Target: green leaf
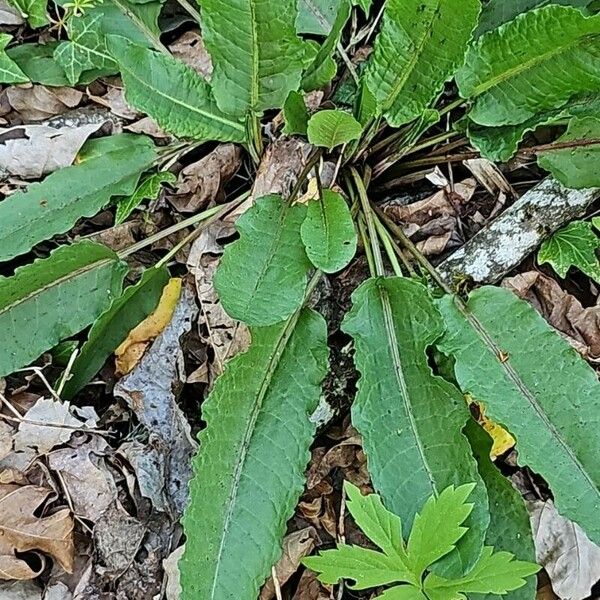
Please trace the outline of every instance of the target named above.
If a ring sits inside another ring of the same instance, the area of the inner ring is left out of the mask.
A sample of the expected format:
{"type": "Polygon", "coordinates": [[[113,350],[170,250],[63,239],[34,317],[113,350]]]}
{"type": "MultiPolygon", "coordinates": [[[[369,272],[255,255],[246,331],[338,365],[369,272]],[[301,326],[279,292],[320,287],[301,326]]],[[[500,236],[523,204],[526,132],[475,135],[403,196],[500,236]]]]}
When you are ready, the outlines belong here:
{"type": "Polygon", "coordinates": [[[525,578],[538,572],[541,567],[532,563],[516,560],[513,555],[507,552],[499,552],[493,553],[493,548],[486,547],[477,563],[470,573],[458,580],[446,580],[434,574],[429,574],[424,583],[424,590],[429,600],[452,600],[465,597],[460,594],[465,592],[503,594],[519,588],[525,584],[525,578]]]}
{"type": "Polygon", "coordinates": [[[0,262],[5,261],[28,251],[36,244],[55,235],[69,230],[79,218],[92,216],[108,203],[112,196],[130,194],[134,190],[140,173],[150,167],[156,158],[155,146],[147,137],[127,134],[121,134],[86,142],[78,164],[55,171],[41,182],[30,185],[25,191],[16,193],[0,202],[0,262]],[[86,151],[92,155],[84,159],[86,151]]]}
{"type": "Polygon", "coordinates": [[[15,62],[29,80],[34,83],[39,83],[49,86],[68,86],[69,82],[63,69],[54,57],[54,52],[59,43],[51,42],[46,44],[36,44],[30,43],[20,44],[7,50],[8,57],[15,62]]]}
{"type": "Polygon", "coordinates": [[[131,105],[155,119],[161,127],[177,136],[199,139],[242,142],[245,137],[245,129],[242,124],[221,112],[218,108],[212,95],[210,85],[192,69],[179,60],[134,44],[121,37],[109,36],[108,43],[110,51],[119,64],[124,85],[126,98],[131,105]]]}
{"type": "Polygon", "coordinates": [[[304,66],[304,43],[296,34],[295,28],[296,10],[296,0],[281,0],[276,3],[263,0],[202,0],[203,41],[212,58],[214,69],[211,80],[215,99],[220,109],[227,114],[242,118],[250,111],[261,114],[264,110],[282,107],[289,92],[299,88],[301,73],[304,66]]]}
{"type": "Polygon", "coordinates": [[[430,600],[422,592],[420,589],[412,585],[403,585],[387,589],[380,595],[375,598],[375,600],[430,600]]]}
{"type": "Polygon", "coordinates": [[[43,27],[49,23],[46,11],[47,9],[47,0],[10,0],[10,4],[17,8],[22,16],[27,19],[28,23],[33,29],[43,27]]]}
{"type": "Polygon", "coordinates": [[[460,393],[451,385],[431,372],[425,350],[443,333],[443,322],[425,288],[415,281],[397,278],[376,278],[363,283],[352,295],[353,306],[343,322],[342,329],[354,338],[356,365],[361,374],[357,394],[352,409],[352,422],[362,436],[372,479],[386,506],[401,517],[405,534],[409,532],[418,509],[432,495],[438,495],[448,486],[478,482],[472,497],[475,508],[464,524],[470,529],[438,567],[461,575],[474,564],[480,553],[488,520],[486,495],[467,441],[461,432],[469,417],[468,409],[460,393]]]}
{"type": "Polygon", "coordinates": [[[600,62],[597,57],[600,50],[600,16],[586,18],[579,10],[569,7],[552,5],[525,13],[494,31],[482,37],[470,47],[463,66],[456,76],[460,94],[473,102],[469,115],[470,119],[482,125],[497,126],[521,123],[541,112],[561,107],[575,94],[597,91],[600,84],[600,62]]]}
{"type": "Polygon", "coordinates": [[[301,235],[308,257],[315,267],[327,273],[333,273],[339,271],[349,264],[356,252],[357,244],[357,236],[350,210],[344,198],[338,193],[331,190],[323,190],[322,198],[310,201],[309,200],[306,217],[301,227],[301,235]]]}
{"type": "Polygon", "coordinates": [[[277,195],[269,195],[257,200],[254,205],[237,220],[236,227],[240,234],[240,239],[227,246],[214,280],[214,284],[224,309],[232,317],[254,326],[272,325],[290,317],[301,305],[304,298],[307,274],[311,266],[305,252],[300,233],[300,228],[306,214],[306,207],[298,204],[292,205],[277,195]]]}
{"type": "Polygon", "coordinates": [[[291,91],[288,96],[284,104],[283,109],[285,124],[282,132],[287,135],[292,135],[297,134],[302,135],[306,135],[307,131],[307,126],[309,118],[309,114],[302,94],[295,91],[291,91]]]}
{"type": "Polygon", "coordinates": [[[562,514],[579,523],[591,540],[600,541],[600,524],[597,517],[600,500],[600,438],[594,433],[598,423],[596,404],[600,393],[600,385],[595,373],[579,355],[530,305],[503,288],[483,287],[471,294],[466,313],[462,312],[451,297],[440,299],[439,305],[447,324],[446,333],[438,345],[441,351],[454,357],[456,378],[464,393],[469,393],[485,404],[487,416],[510,432],[516,438],[519,461],[544,477],[553,492],[557,508],[562,514]]]}
{"type": "Polygon", "coordinates": [[[12,36],[4,33],[0,33],[0,83],[25,83],[30,82],[28,78],[18,66],[6,53],[6,47],[11,40],[12,36]]]}
{"type": "Polygon", "coordinates": [[[346,0],[298,0],[298,12],[296,20],[296,29],[297,33],[327,36],[330,32],[338,15],[340,6],[346,0]]]}
{"type": "Polygon", "coordinates": [[[558,231],[543,243],[538,253],[538,260],[540,264],[549,263],[558,274],[564,279],[571,267],[575,267],[600,284],[600,264],[596,252],[600,247],[600,239],[593,230],[591,222],[581,221],[575,221],[558,231]]]}
{"type": "Polygon", "coordinates": [[[93,322],[120,292],[127,267],[112,250],[100,244],[87,241],[82,241],[69,246],[61,246],[47,258],[38,260],[16,270],[12,277],[0,277],[0,326],[3,333],[0,344],[0,377],[5,376],[29,364],[60,341],[77,333],[93,322]]]}
{"type": "Polygon", "coordinates": [[[313,145],[325,147],[330,150],[337,146],[359,138],[362,133],[362,125],[350,114],[340,110],[323,110],[314,114],[309,120],[307,131],[309,140],[313,145]]]}
{"type": "Polygon", "coordinates": [[[550,4],[570,6],[584,9],[592,0],[490,0],[483,7],[476,33],[477,37],[487,32],[497,28],[507,22],[512,20],[527,11],[550,4]]]}
{"type": "Polygon", "coordinates": [[[556,144],[567,143],[573,143],[572,147],[561,148],[545,151],[538,154],[538,163],[541,167],[550,172],[566,187],[579,189],[596,187],[600,186],[600,171],[597,167],[600,159],[600,119],[593,117],[586,117],[582,118],[575,118],[570,121],[567,132],[556,140],[556,144]]]}
{"type": "Polygon", "coordinates": [[[168,171],[153,174],[145,179],[131,196],[118,200],[115,220],[115,224],[122,224],[140,204],[145,200],[153,200],[157,198],[163,183],[174,184],[177,180],[177,176],[168,171]]]}
{"type": "MultiPolygon", "coordinates": [[[[471,419],[468,423],[465,431],[477,460],[479,473],[484,481],[488,492],[490,513],[490,524],[487,531],[485,541],[487,545],[509,551],[520,560],[535,563],[536,556],[529,516],[522,496],[513,486],[510,481],[501,474],[490,458],[492,439],[481,426],[471,419]]],[[[506,596],[506,600],[535,600],[537,584],[535,578],[529,578],[524,586],[506,596]]]]}
{"type": "Polygon", "coordinates": [[[390,125],[398,127],[416,118],[437,99],[443,88],[444,83],[451,78],[463,61],[469,40],[476,24],[480,9],[480,0],[462,0],[458,10],[455,0],[387,0],[381,30],[375,42],[375,49],[367,67],[366,80],[368,87],[377,100],[380,109],[390,125]]]}
{"type": "Polygon", "coordinates": [[[80,390],[91,381],[114,351],[127,337],[130,331],[155,310],[161,297],[162,292],[169,279],[169,270],[165,267],[154,267],[146,270],[137,284],[127,287],[120,296],[114,299],[110,306],[95,322],[89,332],[87,341],[83,345],[71,368],[70,376],[62,392],[63,399],[71,399],[80,390]]]}
{"type": "Polygon", "coordinates": [[[247,352],[232,359],[202,407],[206,427],[200,435],[200,451],[195,461],[195,476],[190,485],[190,503],[185,514],[186,550],[179,564],[183,589],[182,600],[256,600],[259,590],[281,553],[282,539],[304,485],[304,470],[310,458],[309,448],[317,427],[310,417],[318,404],[321,392],[320,384],[327,371],[327,329],[323,318],[313,311],[303,309],[288,321],[266,328],[251,329],[252,343],[247,352]]]}

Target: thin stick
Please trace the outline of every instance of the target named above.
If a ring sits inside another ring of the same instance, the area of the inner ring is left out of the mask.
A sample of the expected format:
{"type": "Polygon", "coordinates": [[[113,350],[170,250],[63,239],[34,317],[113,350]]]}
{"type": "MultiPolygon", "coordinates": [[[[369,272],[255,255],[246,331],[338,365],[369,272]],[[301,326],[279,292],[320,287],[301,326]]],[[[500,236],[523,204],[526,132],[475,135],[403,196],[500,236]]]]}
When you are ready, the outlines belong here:
{"type": "Polygon", "coordinates": [[[79,352],[79,348],[77,348],[72,352],[66,367],[62,375],[58,386],[56,390],[56,394],[60,397],[64,387],[70,376],[71,370],[77,356],[79,352]]]}
{"type": "MultiPolygon", "coordinates": [[[[403,275],[400,265],[397,259],[396,254],[392,245],[389,233],[384,227],[379,219],[374,219],[376,228],[389,260],[396,276],[402,277],[403,275]]],[[[401,252],[400,255],[406,267],[407,263],[401,252]]]]}
{"type": "Polygon", "coordinates": [[[275,566],[272,566],[271,573],[275,591],[276,599],[279,600],[283,600],[282,595],[280,584],[280,583],[278,579],[276,571],[275,566]]]}

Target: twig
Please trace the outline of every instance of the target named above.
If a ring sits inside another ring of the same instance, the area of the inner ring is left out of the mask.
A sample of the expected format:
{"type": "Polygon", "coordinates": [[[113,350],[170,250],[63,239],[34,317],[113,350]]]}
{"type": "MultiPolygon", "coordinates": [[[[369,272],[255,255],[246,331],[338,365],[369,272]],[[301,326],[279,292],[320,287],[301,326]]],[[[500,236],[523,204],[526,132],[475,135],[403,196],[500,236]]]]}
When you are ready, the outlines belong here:
{"type": "Polygon", "coordinates": [[[74,348],[76,349],[72,352],[66,367],[62,375],[58,386],[56,390],[57,397],[60,397],[64,387],[70,376],[71,370],[77,356],[79,352],[79,348],[74,348]]]}
{"type": "Polygon", "coordinates": [[[280,583],[277,576],[276,570],[274,564],[271,569],[271,573],[275,591],[276,599],[279,600],[283,600],[282,595],[280,584],[280,583]]]}

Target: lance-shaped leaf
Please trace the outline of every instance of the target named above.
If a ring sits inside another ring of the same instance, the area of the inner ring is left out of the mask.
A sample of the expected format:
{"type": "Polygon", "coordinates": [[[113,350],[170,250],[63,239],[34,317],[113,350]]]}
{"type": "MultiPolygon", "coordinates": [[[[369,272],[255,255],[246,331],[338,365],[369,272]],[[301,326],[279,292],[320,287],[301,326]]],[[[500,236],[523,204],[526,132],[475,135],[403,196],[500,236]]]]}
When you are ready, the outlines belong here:
{"type": "Polygon", "coordinates": [[[161,127],[177,136],[205,140],[233,141],[242,142],[245,137],[245,127],[235,119],[222,113],[217,106],[212,94],[210,85],[190,67],[177,59],[135,44],[120,36],[109,36],[108,44],[111,54],[118,62],[125,87],[126,98],[131,105],[155,119],[161,127]]]}
{"type": "Polygon", "coordinates": [[[292,205],[277,195],[269,195],[257,200],[255,204],[238,219],[236,226],[241,238],[226,248],[214,280],[214,284],[224,308],[230,316],[253,326],[271,325],[284,320],[297,310],[303,301],[306,284],[306,277],[311,265],[304,248],[299,230],[306,214],[306,207],[302,205],[292,205]]]}
{"type": "Polygon", "coordinates": [[[444,297],[439,304],[447,324],[447,330],[439,345],[443,353],[454,355],[456,377],[463,391],[468,392],[485,404],[487,415],[506,429],[516,438],[519,460],[544,477],[552,489],[558,511],[579,523],[593,541],[600,542],[600,523],[597,517],[600,504],[600,437],[596,434],[600,420],[596,402],[600,396],[600,384],[595,373],[572,347],[528,304],[506,290],[494,287],[484,287],[471,294],[468,304],[467,319],[451,297],[444,297]]]}
{"type": "Polygon", "coordinates": [[[30,80],[28,78],[19,67],[6,53],[5,48],[13,37],[4,33],[0,33],[0,83],[26,83],[30,80]]]}
{"type": "Polygon", "coordinates": [[[304,44],[295,32],[296,0],[281,0],[275,4],[269,0],[202,0],[203,40],[211,56],[214,68],[211,80],[214,93],[219,109],[228,114],[243,118],[249,110],[258,113],[268,109],[282,107],[289,91],[298,89],[302,70],[304,66],[304,44]]]}
{"type": "Polygon", "coordinates": [[[120,292],[127,267],[112,250],[100,244],[83,241],[72,245],[60,247],[47,258],[17,269],[12,277],[0,277],[0,326],[3,333],[0,342],[0,378],[30,363],[61,340],[78,332],[94,321],[120,292]]]}
{"type": "Polygon", "coordinates": [[[69,378],[63,389],[62,395],[63,399],[70,399],[93,378],[102,367],[106,360],[127,337],[129,333],[155,309],[159,302],[163,290],[169,279],[169,270],[165,267],[155,267],[146,270],[137,284],[127,287],[111,304],[108,308],[96,321],[90,330],[88,337],[72,365],[69,378]]]}
{"type": "Polygon", "coordinates": [[[494,31],[481,37],[468,51],[464,65],[456,76],[461,95],[474,101],[468,116],[477,123],[488,126],[497,126],[521,123],[543,111],[562,107],[574,94],[597,91],[600,84],[600,16],[586,17],[576,8],[552,5],[525,13],[494,31]]]}
{"type": "Polygon", "coordinates": [[[122,134],[88,142],[84,147],[81,163],[54,172],[41,182],[30,185],[25,192],[17,192],[0,203],[0,262],[29,251],[34,245],[59,233],[63,233],[72,227],[79,218],[93,215],[106,205],[112,196],[132,194],[141,172],[151,166],[156,157],[154,145],[147,137],[128,134],[122,134]]]}
{"type": "Polygon", "coordinates": [[[468,443],[461,432],[469,416],[467,407],[459,391],[443,379],[433,374],[428,364],[426,349],[443,333],[443,322],[425,288],[417,282],[399,278],[376,278],[363,283],[352,296],[353,306],[343,323],[343,330],[354,338],[356,365],[361,374],[358,392],[352,408],[352,422],[362,435],[369,468],[375,488],[381,495],[386,506],[401,517],[405,535],[410,531],[417,510],[432,495],[438,495],[448,486],[477,482],[470,499],[476,506],[464,524],[470,529],[458,542],[456,550],[445,557],[437,567],[455,575],[468,570],[478,559],[489,519],[486,494],[468,443]]]}
{"type": "Polygon", "coordinates": [[[183,521],[187,537],[185,553],[180,563],[183,600],[255,600],[262,585],[281,553],[281,544],[287,520],[292,514],[304,484],[303,473],[310,456],[309,448],[317,427],[310,417],[320,398],[320,383],[327,370],[326,324],[321,316],[305,308],[285,322],[266,328],[253,329],[250,349],[230,362],[202,407],[207,426],[200,435],[200,450],[195,463],[195,476],[190,485],[191,499],[183,521]]]}
{"type": "Polygon", "coordinates": [[[172,185],[177,181],[177,177],[172,173],[167,171],[156,173],[151,175],[142,182],[131,196],[118,200],[115,218],[115,224],[123,223],[140,204],[145,200],[155,200],[158,196],[163,183],[167,183],[172,185]]]}
{"type": "Polygon", "coordinates": [[[418,117],[440,95],[444,82],[451,78],[462,63],[472,32],[476,24],[480,8],[480,0],[462,0],[459,8],[455,0],[387,0],[381,30],[375,42],[375,50],[367,68],[366,83],[377,100],[380,110],[391,125],[397,127],[418,117]]]}

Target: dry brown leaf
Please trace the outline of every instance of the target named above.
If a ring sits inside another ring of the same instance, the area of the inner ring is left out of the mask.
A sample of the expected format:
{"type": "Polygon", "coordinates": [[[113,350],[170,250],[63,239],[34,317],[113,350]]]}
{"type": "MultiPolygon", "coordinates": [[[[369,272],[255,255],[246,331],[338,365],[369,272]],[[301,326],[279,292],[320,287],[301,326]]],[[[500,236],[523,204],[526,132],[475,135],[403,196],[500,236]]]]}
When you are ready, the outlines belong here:
{"type": "Polygon", "coordinates": [[[19,25],[23,23],[24,19],[16,8],[12,6],[5,0],[0,0],[0,25],[19,25]]]}
{"type": "Polygon", "coordinates": [[[13,446],[13,441],[14,429],[8,424],[0,419],[0,460],[4,459],[7,456],[12,452],[13,446]]]}
{"type": "Polygon", "coordinates": [[[165,591],[166,600],[180,600],[182,589],[180,582],[180,573],[178,564],[185,550],[185,544],[172,552],[167,558],[163,560],[163,567],[167,581],[165,591]]]}
{"type": "Polygon", "coordinates": [[[516,193],[504,175],[496,165],[488,159],[482,158],[476,158],[463,161],[463,163],[471,172],[477,180],[491,195],[495,196],[499,193],[503,193],[507,196],[511,197],[515,197],[516,193]]]}
{"type": "Polygon", "coordinates": [[[61,567],[68,572],[72,571],[74,556],[73,531],[73,520],[67,508],[45,517],[35,517],[34,513],[47,498],[53,494],[52,490],[31,485],[21,486],[11,485],[0,485],[0,579],[30,579],[38,575],[26,563],[15,555],[15,551],[22,552],[37,550],[45,553],[54,558],[61,567]]]}
{"type": "Polygon", "coordinates": [[[305,570],[300,580],[292,600],[330,600],[331,596],[329,592],[318,580],[315,574],[309,570],[305,570]]]}
{"type": "MultiPolygon", "coordinates": [[[[283,586],[298,569],[303,558],[311,553],[315,545],[316,535],[316,530],[312,527],[308,527],[292,533],[286,536],[283,541],[283,554],[275,566],[275,572],[280,586],[283,586]]],[[[259,600],[272,600],[275,596],[275,585],[271,576],[262,588],[260,595],[259,600]]]]}
{"type": "Polygon", "coordinates": [[[49,88],[41,85],[26,85],[22,86],[12,86],[5,91],[9,104],[17,111],[24,121],[41,121],[61,114],[77,106],[83,98],[83,94],[74,88],[60,87],[49,88]]]}
{"type": "Polygon", "coordinates": [[[124,95],[124,89],[119,87],[110,87],[104,96],[96,96],[88,92],[88,97],[93,101],[100,105],[110,109],[113,114],[124,119],[131,120],[137,119],[141,117],[141,113],[133,109],[127,102],[124,95]]]}
{"type": "Polygon", "coordinates": [[[173,44],[169,45],[169,49],[174,56],[181,60],[193,69],[204,78],[208,79],[212,73],[213,67],[210,55],[204,46],[202,38],[199,32],[191,30],[181,35],[173,44]]]}
{"type": "Polygon", "coordinates": [[[133,133],[144,134],[159,139],[171,139],[172,137],[169,133],[165,132],[154,120],[149,117],[145,117],[123,128],[125,130],[133,133]]]}
{"type": "Polygon", "coordinates": [[[180,278],[172,278],[164,288],[158,305],[154,312],[135,327],[115,351],[116,361],[116,371],[120,376],[131,372],[139,362],[150,344],[168,325],[172,317],[181,293],[182,282],[180,278]]]}
{"type": "Polygon", "coordinates": [[[42,590],[34,583],[30,581],[16,581],[12,582],[0,582],[0,598],[3,600],[42,600],[42,590]]]}

